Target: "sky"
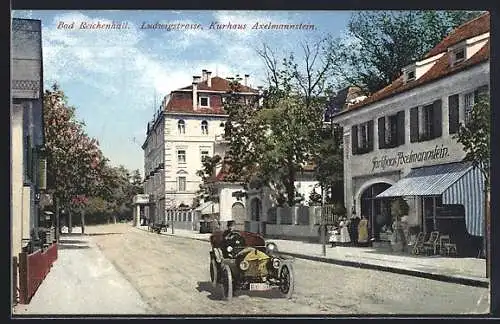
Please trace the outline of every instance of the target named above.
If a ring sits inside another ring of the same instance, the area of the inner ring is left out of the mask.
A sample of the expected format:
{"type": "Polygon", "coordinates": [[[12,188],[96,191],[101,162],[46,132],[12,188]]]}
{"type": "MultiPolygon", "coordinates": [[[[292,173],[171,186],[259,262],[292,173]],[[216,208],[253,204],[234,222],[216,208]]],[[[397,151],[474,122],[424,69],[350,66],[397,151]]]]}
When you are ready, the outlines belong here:
{"type": "Polygon", "coordinates": [[[41,19],[42,25],[42,45],[44,85],[45,90],[56,81],[68,98],[69,105],[76,108],[77,118],[84,121],[88,135],[98,139],[103,153],[114,166],[123,165],[130,170],[139,169],[143,175],[144,155],[141,146],[145,140],[147,123],[152,120],[164,97],[174,90],[191,84],[193,75],[201,75],[201,70],[206,69],[221,77],[250,74],[249,82],[252,87],[265,86],[265,65],[255,51],[264,43],[268,44],[279,57],[288,56],[291,52],[298,56],[302,53],[301,42],[318,40],[328,35],[337,36],[344,35],[352,12],[346,11],[157,11],[135,10],[65,11],[12,11],[13,18],[41,19]],[[257,23],[270,23],[277,24],[303,24],[314,25],[314,30],[257,30],[250,28],[257,23]],[[155,24],[186,24],[199,25],[198,29],[169,30],[140,27],[155,24]],[[126,23],[127,29],[81,29],[82,24],[98,23],[126,23]],[[210,29],[217,24],[246,24],[246,30],[210,29]]]}

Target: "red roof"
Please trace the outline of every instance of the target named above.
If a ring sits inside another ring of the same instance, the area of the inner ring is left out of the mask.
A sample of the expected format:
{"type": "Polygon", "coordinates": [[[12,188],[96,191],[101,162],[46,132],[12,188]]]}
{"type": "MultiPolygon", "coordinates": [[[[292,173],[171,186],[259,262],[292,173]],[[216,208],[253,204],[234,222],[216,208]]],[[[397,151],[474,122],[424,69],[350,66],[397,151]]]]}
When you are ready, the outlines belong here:
{"type": "MultiPolygon", "coordinates": [[[[207,81],[203,81],[198,83],[197,85],[197,89],[200,90],[224,91],[229,91],[231,90],[230,81],[217,76],[213,77],[211,77],[211,87],[208,87],[208,85],[207,81]]],[[[240,85],[240,92],[249,92],[258,93],[258,90],[250,88],[250,87],[244,85],[240,85]]],[[[184,87],[180,89],[182,90],[187,90],[192,89],[192,85],[184,87]]]]}
{"type": "Polygon", "coordinates": [[[447,51],[448,48],[464,40],[486,33],[490,31],[490,13],[486,13],[478,17],[463,24],[455,29],[437,45],[424,57],[427,58],[431,57],[443,52],[447,51]]]}
{"type": "MultiPolygon", "coordinates": [[[[191,91],[181,91],[184,90],[192,90],[192,85],[171,92],[169,101],[166,107],[165,112],[171,112],[189,114],[209,114],[222,115],[226,114],[223,107],[219,94],[215,93],[212,94],[204,92],[204,94],[212,95],[210,100],[211,104],[211,108],[204,108],[198,107],[198,110],[193,110],[192,93],[191,91]]],[[[211,87],[208,87],[207,81],[199,82],[197,88],[199,90],[224,91],[231,91],[230,81],[216,76],[211,78],[211,87]]],[[[259,91],[246,86],[241,85],[240,92],[248,92],[257,93],[259,91]]]]}
{"type": "MultiPolygon", "coordinates": [[[[434,65],[423,75],[416,80],[404,83],[404,76],[401,76],[386,87],[376,92],[366,99],[359,103],[349,106],[344,110],[339,113],[339,115],[381,100],[430,82],[435,81],[441,78],[460,71],[489,60],[489,40],[481,49],[470,58],[461,63],[451,66],[448,55],[444,55],[436,61],[434,65]]],[[[425,56],[430,57],[447,51],[448,47],[469,38],[477,36],[488,32],[490,28],[490,15],[487,13],[462,25],[456,29],[425,56]]]]}

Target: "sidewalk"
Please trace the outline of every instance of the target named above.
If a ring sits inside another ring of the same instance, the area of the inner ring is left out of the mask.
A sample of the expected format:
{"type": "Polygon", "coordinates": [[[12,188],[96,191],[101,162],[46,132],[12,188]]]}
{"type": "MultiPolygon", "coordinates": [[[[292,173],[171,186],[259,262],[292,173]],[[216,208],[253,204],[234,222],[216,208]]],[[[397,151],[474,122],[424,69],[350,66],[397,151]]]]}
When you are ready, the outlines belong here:
{"type": "Polygon", "coordinates": [[[13,308],[13,315],[78,315],[82,314],[89,315],[120,314],[147,314],[150,307],[144,302],[139,294],[117,269],[109,262],[88,235],[62,235],[60,241],[57,260],[28,305],[18,304],[13,308]]]}
{"type": "MultiPolygon", "coordinates": [[[[384,271],[448,282],[480,287],[489,287],[489,280],[485,276],[485,260],[474,258],[458,258],[438,256],[417,256],[392,254],[388,252],[383,252],[370,247],[365,248],[357,247],[334,247],[326,246],[326,257],[322,253],[322,245],[318,243],[311,243],[299,241],[275,239],[269,239],[277,244],[280,253],[298,258],[318,261],[347,266],[384,271]]],[[[210,234],[203,234],[193,231],[178,229],[174,229],[174,235],[170,229],[160,234],[208,241],[210,234]]],[[[147,230],[147,226],[140,226],[140,230],[147,230]]]]}

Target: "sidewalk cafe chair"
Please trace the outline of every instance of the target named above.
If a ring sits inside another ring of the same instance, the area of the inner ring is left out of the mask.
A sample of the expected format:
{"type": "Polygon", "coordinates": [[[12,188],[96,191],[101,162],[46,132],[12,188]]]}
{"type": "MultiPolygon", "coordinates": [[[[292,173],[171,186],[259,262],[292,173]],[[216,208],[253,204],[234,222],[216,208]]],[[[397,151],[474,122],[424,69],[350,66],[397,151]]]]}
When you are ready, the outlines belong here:
{"type": "Polygon", "coordinates": [[[424,247],[425,233],[421,232],[419,232],[415,239],[413,246],[412,253],[416,255],[418,255],[423,251],[424,247]]]}
{"type": "Polygon", "coordinates": [[[438,231],[435,231],[431,232],[428,240],[424,242],[423,247],[424,245],[424,251],[425,251],[427,255],[434,254],[434,255],[437,254],[437,251],[439,243],[439,233],[438,231]]]}
{"type": "Polygon", "coordinates": [[[439,251],[441,255],[445,255],[448,256],[452,255],[456,255],[457,251],[456,244],[452,242],[449,236],[450,235],[442,235],[440,236],[439,245],[439,251]]]}

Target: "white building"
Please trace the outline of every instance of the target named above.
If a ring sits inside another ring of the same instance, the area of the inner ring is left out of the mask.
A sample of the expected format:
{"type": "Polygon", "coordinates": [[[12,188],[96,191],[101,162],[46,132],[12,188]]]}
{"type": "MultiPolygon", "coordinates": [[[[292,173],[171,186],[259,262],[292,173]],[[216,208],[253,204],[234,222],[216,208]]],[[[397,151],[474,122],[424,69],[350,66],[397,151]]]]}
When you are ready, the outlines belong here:
{"type": "MultiPolygon", "coordinates": [[[[223,124],[227,117],[223,109],[223,101],[227,93],[231,90],[230,81],[217,76],[212,77],[211,71],[203,70],[201,76],[193,76],[192,85],[175,90],[165,97],[161,107],[161,111],[156,114],[154,120],[148,124],[147,137],[143,145],[145,165],[145,193],[150,194],[153,203],[156,208],[150,208],[145,217],[159,217],[165,219],[166,208],[185,206],[191,206],[201,183],[201,178],[195,173],[202,168],[202,157],[207,156],[214,156],[216,138],[224,133],[223,124]]],[[[249,75],[245,75],[243,83],[240,88],[240,94],[244,96],[254,96],[259,92],[249,87],[248,82],[249,75]]],[[[186,219],[188,223],[194,221],[189,214],[186,219]]]]}
{"type": "MultiPolygon", "coordinates": [[[[390,219],[383,219],[389,205],[382,197],[404,196],[409,204],[410,210],[407,220],[409,228],[414,226],[425,232],[436,230],[446,233],[452,231],[456,241],[461,241],[458,222],[451,226],[451,219],[446,220],[444,214],[451,213],[464,222],[464,235],[480,239],[484,232],[482,180],[478,172],[458,163],[466,156],[463,147],[452,137],[458,130],[459,123],[466,122],[468,113],[477,99],[478,94],[488,89],[490,77],[489,58],[489,14],[485,14],[457,28],[422,59],[404,68],[402,76],[386,87],[359,103],[350,105],[332,118],[344,128],[344,162],[345,204],[350,214],[354,212],[369,217],[372,237],[379,240],[382,225],[389,225],[390,219]],[[444,211],[452,205],[456,208],[461,207],[464,213],[444,211]],[[417,177],[423,174],[427,177],[417,177]]],[[[468,243],[462,243],[462,251],[468,243]]]]}

